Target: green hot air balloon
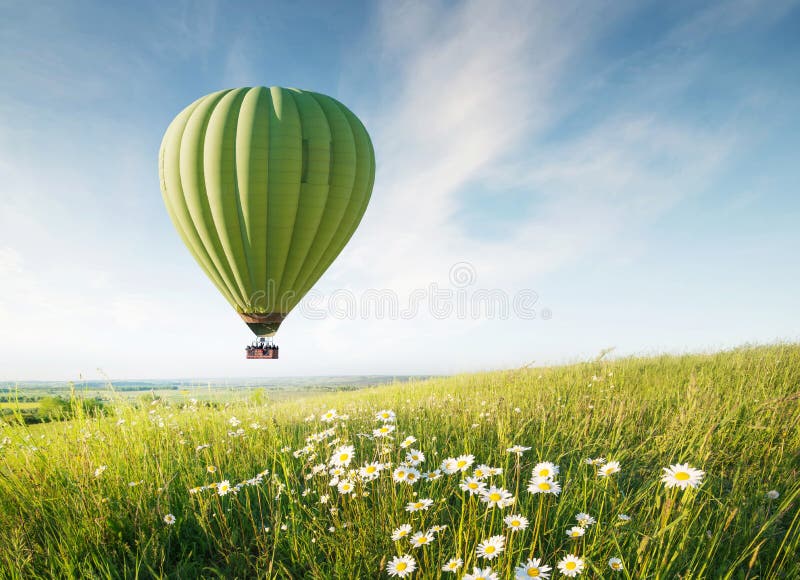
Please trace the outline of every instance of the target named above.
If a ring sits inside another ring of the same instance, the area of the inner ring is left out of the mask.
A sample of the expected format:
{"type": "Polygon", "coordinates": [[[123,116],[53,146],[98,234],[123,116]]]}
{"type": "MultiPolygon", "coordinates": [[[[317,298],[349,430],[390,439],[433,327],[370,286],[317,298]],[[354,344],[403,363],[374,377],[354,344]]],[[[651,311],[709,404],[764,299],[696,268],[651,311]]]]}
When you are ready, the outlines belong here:
{"type": "Polygon", "coordinates": [[[286,316],[319,279],[347,243],[360,222],[370,198],[375,172],[374,148],[365,127],[351,111],[331,97],[312,92],[278,87],[257,87],[225,90],[206,95],[185,108],[169,125],[160,147],[159,166],[161,188],[167,211],[182,240],[205,273],[258,337],[272,337],[286,316]]]}

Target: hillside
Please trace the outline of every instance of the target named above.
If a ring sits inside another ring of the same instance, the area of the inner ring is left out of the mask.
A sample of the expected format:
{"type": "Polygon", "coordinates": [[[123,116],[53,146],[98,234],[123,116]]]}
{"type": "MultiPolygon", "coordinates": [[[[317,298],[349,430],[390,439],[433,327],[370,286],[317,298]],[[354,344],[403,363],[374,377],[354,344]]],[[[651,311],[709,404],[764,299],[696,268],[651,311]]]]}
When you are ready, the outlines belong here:
{"type": "Polygon", "coordinates": [[[62,423],[0,427],[0,574],[6,578],[59,577],[254,577],[311,578],[460,577],[477,566],[507,579],[524,563],[560,578],[572,560],[583,577],[670,578],[786,578],[799,576],[800,524],[800,345],[743,348],[717,354],[604,360],[551,368],[531,368],[416,381],[274,402],[244,397],[215,405],[186,396],[145,402],[121,398],[98,417],[82,416],[62,423]],[[531,481],[533,468],[546,461],[550,476],[531,481]],[[673,488],[663,484],[664,467],[689,464],[673,470],[673,488]],[[453,558],[462,560],[455,577],[441,568],[453,558]],[[388,410],[388,420],[375,415],[388,410]]]}

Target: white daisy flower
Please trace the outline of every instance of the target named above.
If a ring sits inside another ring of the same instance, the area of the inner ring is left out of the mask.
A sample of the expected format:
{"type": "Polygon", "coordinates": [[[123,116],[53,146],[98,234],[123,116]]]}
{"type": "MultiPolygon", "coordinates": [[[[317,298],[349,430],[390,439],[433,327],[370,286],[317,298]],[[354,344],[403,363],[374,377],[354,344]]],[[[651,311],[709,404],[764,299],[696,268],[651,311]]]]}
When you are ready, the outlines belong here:
{"type": "Polygon", "coordinates": [[[490,476],[492,469],[489,465],[481,464],[473,470],[473,477],[477,479],[484,479],[490,476]]]}
{"type": "Polygon", "coordinates": [[[544,478],[555,478],[559,473],[559,467],[551,462],[540,462],[534,466],[532,475],[535,477],[544,478]]]}
{"type": "Polygon", "coordinates": [[[509,515],[504,518],[504,523],[506,524],[507,528],[513,531],[520,531],[524,530],[528,527],[529,523],[528,519],[521,515],[509,515]]]}
{"type": "Polygon", "coordinates": [[[560,484],[556,481],[546,478],[532,477],[527,488],[529,492],[534,494],[541,493],[557,495],[561,492],[560,484]]]}
{"type": "Polygon", "coordinates": [[[465,574],[461,580],[499,580],[499,576],[492,571],[490,567],[484,568],[480,568],[476,566],[473,569],[472,573],[465,574]]]}
{"type": "Polygon", "coordinates": [[[398,483],[405,481],[408,475],[409,468],[403,466],[399,466],[393,471],[392,476],[393,480],[398,483]]]}
{"type": "Polygon", "coordinates": [[[450,457],[443,460],[441,465],[441,469],[445,474],[452,475],[458,471],[457,459],[450,457]]]}
{"type": "Polygon", "coordinates": [[[416,483],[421,477],[420,472],[416,469],[412,467],[408,467],[406,471],[407,471],[404,481],[408,484],[412,485],[416,483]]]}
{"type": "Polygon", "coordinates": [[[392,577],[396,576],[402,578],[413,573],[416,568],[416,561],[411,555],[404,555],[402,556],[396,556],[387,564],[386,569],[387,573],[392,577]]]}
{"type": "Polygon", "coordinates": [[[343,445],[335,449],[330,459],[330,463],[338,467],[347,467],[352,462],[354,451],[354,447],[351,445],[343,445]]]}
{"type": "Polygon", "coordinates": [[[532,448],[518,445],[515,445],[505,450],[509,453],[515,454],[519,456],[520,456],[526,451],[530,450],[532,448]]]}
{"type": "Polygon", "coordinates": [[[353,492],[355,488],[353,482],[348,479],[346,479],[339,482],[337,488],[340,494],[345,495],[349,494],[353,492]]]}
{"type": "Polygon", "coordinates": [[[163,521],[168,525],[172,525],[176,522],[176,518],[173,514],[169,513],[170,514],[166,514],[163,518],[163,521]]]}
{"type": "Polygon", "coordinates": [[[414,534],[409,540],[413,548],[417,548],[428,545],[433,542],[435,538],[432,532],[421,532],[421,531],[414,534]]]}
{"type": "Polygon", "coordinates": [[[427,511],[433,504],[433,500],[429,499],[419,499],[419,500],[407,503],[405,510],[412,513],[419,511],[427,511]]]}
{"type": "Polygon", "coordinates": [[[624,566],[622,560],[616,557],[609,558],[608,564],[611,569],[618,572],[623,570],[624,566]]]}
{"type": "Polygon", "coordinates": [[[491,560],[499,556],[505,550],[505,538],[501,534],[496,536],[493,536],[486,540],[478,544],[476,551],[476,556],[491,560]]]}
{"type": "Polygon", "coordinates": [[[456,466],[459,471],[464,472],[471,467],[474,462],[474,456],[470,454],[460,455],[460,456],[456,458],[456,466]]]}
{"type": "Polygon", "coordinates": [[[579,526],[587,527],[597,522],[596,521],[595,518],[590,515],[586,513],[579,513],[575,516],[579,526]]]}
{"type": "Polygon", "coordinates": [[[331,422],[338,418],[338,415],[336,410],[335,409],[331,409],[326,412],[320,417],[320,420],[324,422],[331,422]]]}
{"type": "Polygon", "coordinates": [[[378,438],[388,437],[395,430],[395,426],[391,424],[385,424],[378,428],[373,430],[373,437],[378,438]]]}
{"type": "Polygon", "coordinates": [[[598,475],[601,477],[607,477],[613,474],[617,473],[621,471],[619,461],[611,461],[606,464],[602,466],[598,469],[598,475]]]}
{"type": "Polygon", "coordinates": [[[572,538],[577,538],[582,537],[585,533],[585,528],[578,526],[573,526],[566,531],[566,535],[572,538]]]}
{"type": "Polygon", "coordinates": [[[476,478],[472,477],[466,477],[458,486],[464,491],[468,492],[472,495],[479,494],[486,490],[486,483],[476,478]]]}
{"type": "Polygon", "coordinates": [[[460,558],[451,558],[441,569],[445,572],[456,573],[463,565],[463,560],[460,558]]]}
{"type": "Polygon", "coordinates": [[[515,568],[515,579],[519,580],[520,579],[539,578],[546,580],[550,578],[551,567],[543,564],[539,558],[533,558],[515,568]]]}
{"type": "Polygon", "coordinates": [[[377,462],[373,462],[367,464],[359,469],[358,473],[361,478],[366,481],[370,481],[376,479],[384,468],[383,464],[377,462]]]}
{"type": "Polygon", "coordinates": [[[663,469],[665,473],[662,477],[662,481],[667,488],[679,487],[682,491],[689,487],[696,488],[701,485],[704,475],[703,471],[689,466],[688,464],[675,464],[663,469]]]}
{"type": "Polygon", "coordinates": [[[428,481],[433,481],[437,479],[441,478],[442,475],[441,470],[437,469],[429,472],[427,472],[422,476],[428,481]]]}
{"type": "Polygon", "coordinates": [[[416,449],[412,449],[407,453],[406,458],[406,462],[412,466],[416,466],[420,464],[425,461],[425,455],[420,451],[416,449]]]}
{"type": "Polygon", "coordinates": [[[398,541],[403,538],[407,536],[411,533],[412,529],[411,524],[404,524],[399,527],[392,532],[391,539],[394,541],[398,541]]]}
{"type": "Polygon", "coordinates": [[[224,480],[216,485],[217,491],[219,496],[224,496],[230,492],[231,488],[230,482],[228,480],[224,480]]]}
{"type": "Polygon", "coordinates": [[[394,411],[390,410],[381,410],[376,414],[375,418],[380,421],[389,422],[394,421],[396,417],[394,411]]]}
{"type": "Polygon", "coordinates": [[[619,514],[618,517],[618,519],[622,521],[627,522],[631,520],[631,516],[630,516],[626,514],[619,514]]]}
{"type": "Polygon", "coordinates": [[[570,577],[575,577],[582,573],[585,566],[583,559],[577,556],[569,554],[559,562],[557,566],[560,572],[564,575],[570,577]]]}
{"type": "Polygon", "coordinates": [[[400,443],[400,447],[405,449],[409,447],[414,444],[417,440],[414,436],[408,436],[404,441],[400,443]]]}
{"type": "Polygon", "coordinates": [[[486,503],[487,503],[489,508],[498,507],[503,508],[514,504],[514,499],[511,493],[504,489],[493,486],[481,492],[481,500],[486,503]]]}
{"type": "Polygon", "coordinates": [[[602,465],[606,462],[606,459],[602,457],[597,457],[599,458],[593,458],[595,459],[589,458],[585,459],[585,463],[589,465],[595,466],[602,465]]]}

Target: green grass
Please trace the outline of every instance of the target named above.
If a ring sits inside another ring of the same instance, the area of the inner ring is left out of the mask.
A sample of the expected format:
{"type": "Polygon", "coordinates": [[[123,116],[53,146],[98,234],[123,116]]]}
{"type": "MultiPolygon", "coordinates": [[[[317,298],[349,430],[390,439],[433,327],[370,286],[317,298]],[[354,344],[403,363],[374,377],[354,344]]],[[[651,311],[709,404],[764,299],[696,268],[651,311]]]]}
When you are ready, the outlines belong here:
{"type": "Polygon", "coordinates": [[[534,555],[553,567],[567,553],[579,554],[587,563],[582,577],[656,578],[800,578],[800,432],[800,345],[745,348],[713,355],[602,360],[569,366],[467,375],[275,402],[227,401],[218,408],[163,400],[150,405],[119,403],[102,418],[84,417],[58,424],[4,427],[0,452],[0,576],[11,578],[199,577],[386,578],[386,564],[397,554],[413,554],[418,567],[413,577],[450,577],[439,570],[451,556],[466,561],[458,576],[475,565],[491,566],[500,578],[512,577],[514,566],[534,555]],[[517,497],[514,507],[490,509],[458,488],[464,473],[409,485],[392,483],[389,469],[373,482],[356,482],[357,494],[340,495],[323,472],[306,480],[314,464],[328,462],[334,443],[355,445],[354,468],[370,461],[402,462],[407,451],[398,445],[409,434],[427,458],[421,469],[436,469],[446,457],[473,453],[477,462],[504,469],[489,480],[517,497]],[[558,497],[525,491],[534,464],[539,460],[556,462],[563,491],[558,497]],[[698,489],[666,489],[660,480],[663,467],[680,462],[706,471],[698,489]],[[406,522],[416,531],[446,525],[429,547],[412,549],[407,541],[392,542],[391,531],[406,522]],[[397,429],[387,448],[369,435],[378,425],[374,413],[383,408],[395,410],[397,429]],[[506,551],[491,562],[475,558],[478,543],[496,534],[506,536],[506,551]],[[189,489],[228,479],[233,485],[250,479],[268,469],[263,480],[221,497],[214,488],[189,494],[189,489]],[[584,459],[600,456],[621,462],[621,473],[602,479],[584,459]],[[598,519],[578,541],[565,536],[579,511],[598,519]],[[313,445],[312,455],[294,457],[309,435],[333,427],[334,436],[313,445]],[[530,519],[528,530],[506,532],[503,517],[514,512],[530,519]],[[403,509],[415,496],[435,500],[430,510],[410,514],[403,509]],[[350,418],[323,425],[318,417],[330,407],[350,418]],[[608,558],[621,557],[626,571],[614,574],[607,566],[608,558]],[[532,447],[519,459],[505,450],[515,444],[532,447]],[[166,514],[176,515],[174,526],[162,521],[166,514]],[[779,499],[767,499],[768,490],[778,490],[779,499]],[[228,421],[235,416],[242,424],[233,428],[228,421]],[[99,465],[108,468],[95,478],[99,465]],[[626,524],[618,514],[632,516],[626,524]]]}

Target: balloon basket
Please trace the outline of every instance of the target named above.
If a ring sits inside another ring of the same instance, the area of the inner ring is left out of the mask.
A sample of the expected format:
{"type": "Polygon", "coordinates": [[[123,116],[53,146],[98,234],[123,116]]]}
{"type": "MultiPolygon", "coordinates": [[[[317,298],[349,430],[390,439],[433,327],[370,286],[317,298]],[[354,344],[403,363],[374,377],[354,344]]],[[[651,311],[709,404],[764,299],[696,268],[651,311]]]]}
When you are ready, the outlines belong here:
{"type": "Polygon", "coordinates": [[[263,344],[256,346],[250,346],[246,347],[246,359],[267,359],[271,360],[279,358],[279,350],[277,346],[273,344],[263,344]]]}

